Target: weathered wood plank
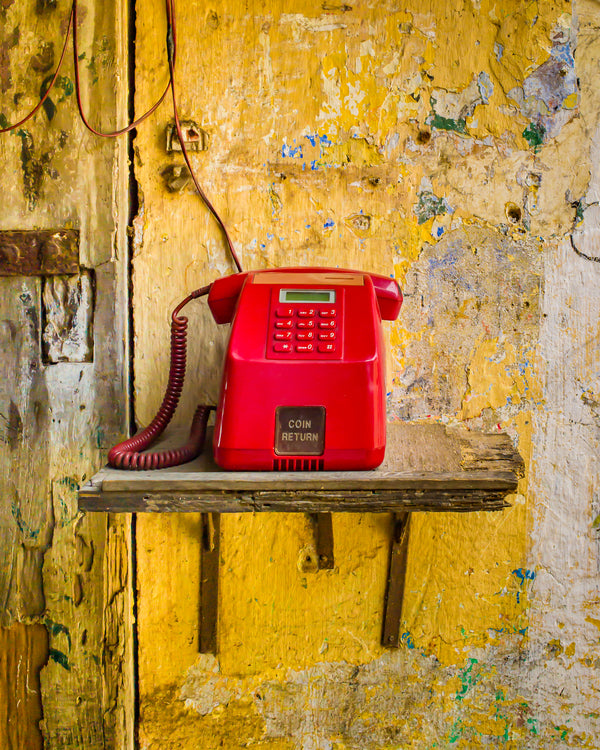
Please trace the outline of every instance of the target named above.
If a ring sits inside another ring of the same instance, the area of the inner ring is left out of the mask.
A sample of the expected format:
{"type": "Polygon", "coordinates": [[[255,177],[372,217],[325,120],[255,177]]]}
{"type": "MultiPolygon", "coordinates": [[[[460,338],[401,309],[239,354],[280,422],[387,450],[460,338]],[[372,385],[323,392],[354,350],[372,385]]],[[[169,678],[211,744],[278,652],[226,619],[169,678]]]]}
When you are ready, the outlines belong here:
{"type": "MultiPolygon", "coordinates": [[[[10,277],[0,278],[0,624],[9,630],[25,626],[38,629],[45,636],[47,657],[41,672],[23,657],[20,676],[33,690],[15,715],[23,725],[39,723],[45,750],[132,748],[132,685],[129,520],[125,517],[82,517],[77,508],[77,487],[101,465],[105,445],[121,437],[127,426],[126,390],[127,270],[126,224],[128,195],[127,142],[91,140],[77,119],[72,94],[73,71],[67,56],[59,83],[37,116],[13,132],[0,136],[0,160],[4,186],[1,245],[10,257],[10,277]],[[80,264],[88,270],[80,277],[55,275],[77,273],[80,264]],[[85,334],[86,346],[80,347],[76,333],[85,334]],[[69,253],[60,251],[63,238],[69,253]],[[17,257],[15,246],[27,251],[17,257]],[[27,274],[44,274],[45,281],[27,274]]],[[[68,3],[4,2],[1,22],[15,43],[3,51],[3,120],[15,121],[38,99],[49,69],[35,62],[43,48],[56,58],[69,9],[68,3]]],[[[111,5],[101,1],[88,4],[80,25],[80,41],[86,57],[84,77],[92,66],[98,77],[92,93],[106,127],[123,118],[128,92],[113,90],[114,67],[127,68],[127,4],[111,5]]],[[[0,721],[0,748],[34,748],[33,741],[13,742],[8,725],[0,721]]]]}
{"type": "Polygon", "coordinates": [[[81,510],[96,512],[129,513],[134,512],[203,512],[226,513],[263,512],[307,513],[344,512],[360,513],[367,512],[400,512],[404,510],[431,512],[469,512],[485,510],[494,511],[510,507],[505,497],[511,490],[486,491],[469,489],[454,492],[441,490],[427,491],[415,489],[409,490],[366,492],[361,490],[332,492],[313,491],[285,492],[204,492],[176,493],[171,492],[123,493],[107,493],[83,489],[80,494],[79,505],[81,510]]]}
{"type": "MultiPolygon", "coordinates": [[[[507,436],[502,434],[482,435],[450,432],[440,425],[391,424],[389,428],[389,439],[385,462],[380,468],[371,471],[317,472],[224,472],[215,465],[209,452],[185,466],[156,471],[131,472],[104,467],[79,493],[80,509],[85,510],[146,511],[193,510],[224,512],[264,511],[271,510],[294,512],[311,511],[398,511],[408,508],[415,510],[465,510],[507,507],[497,501],[516,489],[523,464],[507,436]]],[[[175,440],[172,436],[163,443],[168,445],[175,440]]]]}

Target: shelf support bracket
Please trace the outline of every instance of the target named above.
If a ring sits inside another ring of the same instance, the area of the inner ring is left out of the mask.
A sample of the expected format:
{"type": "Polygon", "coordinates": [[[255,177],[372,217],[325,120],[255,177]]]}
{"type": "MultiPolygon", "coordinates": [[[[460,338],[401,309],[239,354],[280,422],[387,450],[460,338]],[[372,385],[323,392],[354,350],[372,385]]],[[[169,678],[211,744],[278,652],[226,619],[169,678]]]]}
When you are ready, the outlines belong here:
{"type": "Polygon", "coordinates": [[[334,568],[334,546],[332,522],[332,513],[321,512],[309,514],[313,529],[318,565],[318,570],[329,570],[334,568]]]}
{"type": "Polygon", "coordinates": [[[400,631],[405,583],[410,523],[411,512],[394,513],[392,519],[393,525],[389,561],[387,584],[385,597],[381,645],[388,648],[398,648],[400,640],[400,631]]]}
{"type": "Polygon", "coordinates": [[[219,578],[220,540],[220,513],[201,513],[201,555],[200,586],[199,639],[199,653],[217,653],[217,631],[218,609],[219,578]]]}

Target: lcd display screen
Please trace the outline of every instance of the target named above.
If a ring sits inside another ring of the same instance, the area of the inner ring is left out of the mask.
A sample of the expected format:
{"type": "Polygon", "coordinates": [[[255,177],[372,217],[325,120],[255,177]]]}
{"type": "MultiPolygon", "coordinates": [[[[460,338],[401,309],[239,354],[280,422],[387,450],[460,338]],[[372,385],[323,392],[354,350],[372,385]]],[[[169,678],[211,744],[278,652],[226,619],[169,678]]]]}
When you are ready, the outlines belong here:
{"type": "Polygon", "coordinates": [[[302,289],[286,290],[284,289],[280,291],[279,302],[298,303],[335,303],[335,290],[316,290],[302,289]]]}

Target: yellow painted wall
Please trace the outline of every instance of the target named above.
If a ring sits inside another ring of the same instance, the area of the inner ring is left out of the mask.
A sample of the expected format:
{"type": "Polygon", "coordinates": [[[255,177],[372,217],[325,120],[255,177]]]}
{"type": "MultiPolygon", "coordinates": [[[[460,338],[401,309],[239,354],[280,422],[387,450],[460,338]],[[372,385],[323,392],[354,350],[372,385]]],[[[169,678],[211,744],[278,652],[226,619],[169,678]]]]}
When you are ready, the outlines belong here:
{"type": "MultiPolygon", "coordinates": [[[[401,317],[386,327],[389,350],[388,419],[461,423],[473,429],[507,430],[527,462],[527,473],[509,510],[498,514],[418,514],[412,520],[401,649],[387,653],[379,644],[390,527],[387,515],[334,515],[336,569],[314,573],[302,572],[297,560],[313,538],[307,520],[297,514],[223,516],[218,657],[198,655],[200,518],[192,515],[139,516],[137,525],[140,740],[142,748],[255,748],[325,750],[455,747],[593,747],[598,731],[595,624],[593,508],[599,485],[592,458],[596,447],[598,266],[575,255],[568,240],[578,201],[594,183],[589,150],[598,119],[594,4],[586,2],[414,2],[327,3],[323,2],[178,2],[178,96],[182,118],[195,120],[209,135],[209,149],[192,156],[200,181],[225,219],[245,269],[322,263],[395,275],[406,293],[401,317]],[[577,575],[568,561],[574,544],[586,561],[577,575]],[[564,425],[583,465],[568,462],[564,425]],[[591,413],[581,417],[580,385],[591,413]],[[571,589],[579,598],[570,608],[564,598],[571,589]]],[[[163,147],[171,112],[164,104],[152,121],[140,128],[134,143],[140,206],[134,229],[133,283],[136,416],[147,423],[160,403],[168,369],[168,311],[191,290],[233,270],[218,231],[191,187],[174,194],[165,189],[163,171],[182,160],[163,147]]],[[[185,423],[196,402],[216,402],[225,333],[217,330],[203,302],[190,312],[191,345],[188,385],[177,422],[185,423]]],[[[164,48],[165,27],[160,0],[137,0],[136,110],[146,109],[165,81],[164,48]]]]}

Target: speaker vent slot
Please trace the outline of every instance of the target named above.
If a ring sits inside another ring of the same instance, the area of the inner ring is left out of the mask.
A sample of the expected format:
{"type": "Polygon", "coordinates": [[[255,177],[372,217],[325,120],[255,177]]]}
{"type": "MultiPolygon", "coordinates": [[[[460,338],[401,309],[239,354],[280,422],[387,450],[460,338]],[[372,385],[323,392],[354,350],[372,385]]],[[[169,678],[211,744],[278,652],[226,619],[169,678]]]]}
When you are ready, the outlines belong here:
{"type": "Polygon", "coordinates": [[[317,458],[305,458],[295,457],[293,458],[282,458],[274,459],[273,468],[276,471],[323,471],[324,463],[323,459],[317,458]]]}

